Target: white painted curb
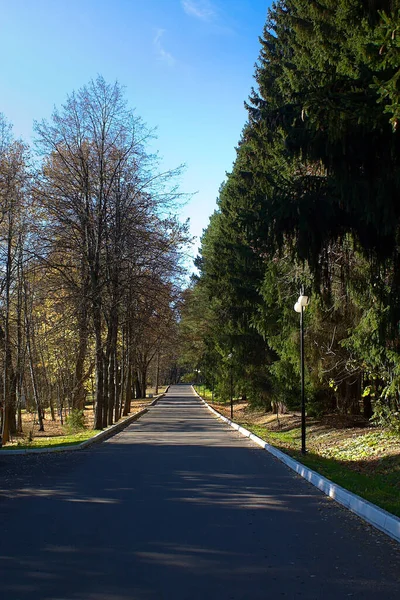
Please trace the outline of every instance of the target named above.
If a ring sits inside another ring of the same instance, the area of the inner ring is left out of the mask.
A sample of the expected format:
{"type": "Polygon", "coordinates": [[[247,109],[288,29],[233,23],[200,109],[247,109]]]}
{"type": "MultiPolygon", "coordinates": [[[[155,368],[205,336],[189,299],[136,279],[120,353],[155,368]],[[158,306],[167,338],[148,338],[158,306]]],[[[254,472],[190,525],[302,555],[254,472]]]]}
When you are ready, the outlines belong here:
{"type": "Polygon", "coordinates": [[[212,408],[193,388],[193,390],[209,410],[219,418],[243,435],[247,437],[273,455],[328,496],[395,540],[400,542],[400,519],[396,516],[338,485],[316,472],[310,469],[271,445],[241,426],[222,415],[212,408]]]}
{"type": "Polygon", "coordinates": [[[0,457],[19,454],[38,454],[43,453],[66,452],[81,450],[91,445],[92,444],[100,442],[111,437],[138,419],[144,414],[164,396],[166,392],[158,396],[145,408],[138,412],[131,415],[122,421],[120,421],[79,444],[68,446],[57,446],[53,448],[21,449],[0,451],[0,457]]]}

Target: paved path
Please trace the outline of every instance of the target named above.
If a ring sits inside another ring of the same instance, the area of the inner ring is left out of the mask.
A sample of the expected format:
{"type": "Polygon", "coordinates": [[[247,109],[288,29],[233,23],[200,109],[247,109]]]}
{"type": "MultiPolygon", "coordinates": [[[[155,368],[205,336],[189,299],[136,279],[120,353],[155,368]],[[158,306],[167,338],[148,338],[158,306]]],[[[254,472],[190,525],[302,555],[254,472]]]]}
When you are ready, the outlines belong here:
{"type": "Polygon", "coordinates": [[[338,599],[388,600],[400,598],[400,546],[363,523],[323,495],[268,454],[213,417],[194,395],[189,386],[175,386],[149,413],[107,442],[78,453],[26,456],[0,457],[0,482],[13,468],[17,474],[1,493],[0,512],[0,597],[9,600],[212,600],[338,599]]]}

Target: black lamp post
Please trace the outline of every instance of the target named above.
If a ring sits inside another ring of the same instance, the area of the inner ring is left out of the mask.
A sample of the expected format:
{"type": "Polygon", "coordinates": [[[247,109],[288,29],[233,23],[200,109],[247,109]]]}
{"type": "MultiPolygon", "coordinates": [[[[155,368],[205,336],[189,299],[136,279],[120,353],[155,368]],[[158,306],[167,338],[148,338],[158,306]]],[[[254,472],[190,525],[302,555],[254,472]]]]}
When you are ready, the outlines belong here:
{"type": "Polygon", "coordinates": [[[297,302],[294,307],[294,310],[300,314],[300,350],[301,372],[301,450],[302,454],[306,454],[306,419],[305,400],[304,377],[304,310],[310,300],[301,292],[297,302]]]}

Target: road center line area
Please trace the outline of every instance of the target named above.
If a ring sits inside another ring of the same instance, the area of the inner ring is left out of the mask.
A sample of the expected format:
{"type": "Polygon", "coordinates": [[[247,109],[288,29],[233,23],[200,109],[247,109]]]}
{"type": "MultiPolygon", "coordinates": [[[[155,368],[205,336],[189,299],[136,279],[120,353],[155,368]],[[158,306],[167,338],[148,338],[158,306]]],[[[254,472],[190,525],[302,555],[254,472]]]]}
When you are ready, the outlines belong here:
{"type": "Polygon", "coordinates": [[[171,386],[166,396],[143,417],[109,440],[82,451],[40,455],[0,456],[0,515],[2,526],[0,541],[0,597],[5,600],[260,600],[281,598],[391,600],[400,598],[400,545],[369,526],[325,496],[270,455],[214,417],[194,394],[189,385],[171,386]]]}

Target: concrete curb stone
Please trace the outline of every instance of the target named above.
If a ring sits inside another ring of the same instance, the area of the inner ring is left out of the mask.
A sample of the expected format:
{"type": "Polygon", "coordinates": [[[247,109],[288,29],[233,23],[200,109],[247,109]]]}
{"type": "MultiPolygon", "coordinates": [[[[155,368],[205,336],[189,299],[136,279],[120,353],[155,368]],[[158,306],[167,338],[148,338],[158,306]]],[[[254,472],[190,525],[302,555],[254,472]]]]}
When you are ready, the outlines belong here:
{"type": "Polygon", "coordinates": [[[243,427],[224,416],[214,409],[194,390],[197,395],[210,411],[233,428],[273,455],[282,462],[324,493],[376,528],[383,532],[400,543],[400,519],[396,516],[338,485],[292,458],[263,440],[243,427]]]}

